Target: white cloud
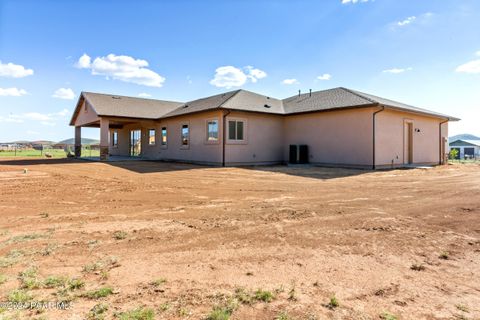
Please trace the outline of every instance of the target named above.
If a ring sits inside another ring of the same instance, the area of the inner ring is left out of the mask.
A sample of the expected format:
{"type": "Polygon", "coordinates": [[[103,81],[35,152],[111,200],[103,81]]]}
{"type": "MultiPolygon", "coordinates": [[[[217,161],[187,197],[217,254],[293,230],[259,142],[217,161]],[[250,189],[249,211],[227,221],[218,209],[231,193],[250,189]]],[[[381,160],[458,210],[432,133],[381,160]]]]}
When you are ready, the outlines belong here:
{"type": "Polygon", "coordinates": [[[332,76],[329,74],[326,73],[322,75],[317,77],[318,80],[330,80],[332,76]]]}
{"type": "Polygon", "coordinates": [[[266,72],[251,66],[247,66],[242,69],[232,66],[223,66],[216,69],[214,77],[209,83],[217,87],[226,87],[224,88],[238,87],[243,85],[249,80],[253,83],[257,82],[258,80],[266,77],[267,76],[266,72]]]}
{"type": "Polygon", "coordinates": [[[267,75],[265,72],[259,69],[249,66],[245,67],[245,68],[247,75],[248,78],[254,83],[258,81],[258,79],[261,79],[266,77],[267,75]]]}
{"type": "Polygon", "coordinates": [[[35,112],[29,112],[18,114],[11,114],[7,117],[0,117],[0,122],[4,122],[23,123],[26,121],[31,121],[40,122],[40,124],[47,126],[56,126],[56,121],[66,117],[70,112],[67,108],[55,113],[47,113],[47,114],[35,112]]]}
{"type": "Polygon", "coordinates": [[[473,60],[461,65],[456,68],[455,72],[474,74],[479,74],[480,72],[480,59],[476,59],[478,60],[473,60]]]}
{"type": "Polygon", "coordinates": [[[20,78],[28,76],[33,75],[34,71],[31,69],[26,69],[24,66],[11,63],[3,64],[0,60],[0,76],[5,77],[20,78]]]}
{"type": "Polygon", "coordinates": [[[86,68],[84,69],[90,68],[91,64],[91,59],[88,55],[84,53],[78,60],[75,65],[78,68],[82,68],[80,69],[86,68]]]}
{"type": "Polygon", "coordinates": [[[59,88],[53,93],[52,97],[58,98],[60,99],[73,100],[75,96],[75,94],[72,89],[68,88],[59,88]]]}
{"type": "Polygon", "coordinates": [[[92,75],[100,75],[105,76],[108,80],[111,76],[112,79],[153,87],[161,87],[165,81],[165,78],[153,71],[147,68],[149,64],[146,60],[138,59],[129,56],[110,54],[104,57],[98,57],[93,60],[86,54],[83,54],[76,63],[76,67],[83,69],[90,69],[92,75]]]}
{"type": "Polygon", "coordinates": [[[476,54],[476,56],[480,56],[480,51],[477,51],[476,54]]]}
{"type": "Polygon", "coordinates": [[[138,97],[144,98],[148,98],[152,96],[150,94],[146,93],[142,92],[144,93],[140,93],[139,92],[138,97]]]}
{"type": "Polygon", "coordinates": [[[17,96],[15,97],[26,95],[27,93],[28,92],[23,89],[19,89],[14,87],[10,88],[0,88],[0,96],[17,96]]]}
{"type": "Polygon", "coordinates": [[[348,4],[352,3],[350,4],[363,3],[370,1],[368,0],[342,0],[342,4],[348,4]]]}
{"type": "Polygon", "coordinates": [[[407,68],[394,68],[381,71],[384,73],[397,74],[404,73],[404,72],[413,70],[413,68],[409,67],[407,68]]]}
{"type": "Polygon", "coordinates": [[[291,78],[293,79],[284,79],[282,82],[282,84],[288,85],[297,84],[299,83],[297,79],[291,78]]]}
{"type": "Polygon", "coordinates": [[[410,24],[416,20],[416,16],[411,16],[401,21],[399,21],[398,20],[397,25],[401,27],[410,24]]]}

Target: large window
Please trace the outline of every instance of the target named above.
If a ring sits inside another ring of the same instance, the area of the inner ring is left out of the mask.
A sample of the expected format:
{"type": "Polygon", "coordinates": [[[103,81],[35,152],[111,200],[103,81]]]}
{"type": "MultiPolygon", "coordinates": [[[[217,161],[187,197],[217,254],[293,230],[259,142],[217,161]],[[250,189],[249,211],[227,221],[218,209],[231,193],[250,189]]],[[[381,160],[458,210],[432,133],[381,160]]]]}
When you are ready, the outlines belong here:
{"type": "Polygon", "coordinates": [[[218,120],[208,120],[207,123],[207,141],[211,141],[210,142],[214,141],[218,141],[218,120]]]}
{"type": "Polygon", "coordinates": [[[181,137],[182,139],[182,146],[189,146],[189,127],[186,123],[185,125],[182,125],[181,137]]]}
{"type": "Polygon", "coordinates": [[[244,140],[244,121],[236,120],[229,120],[228,123],[228,139],[231,140],[236,140],[240,141],[244,140]]]}
{"type": "Polygon", "coordinates": [[[156,130],[154,129],[149,129],[149,145],[155,145],[156,134],[156,130]]]}
{"type": "Polygon", "coordinates": [[[167,144],[167,129],[166,127],[162,127],[161,135],[162,134],[161,140],[161,144],[164,146],[168,145],[167,144]]]}
{"type": "Polygon", "coordinates": [[[118,131],[116,130],[114,130],[112,134],[112,146],[116,146],[114,147],[118,146],[118,131]]]}

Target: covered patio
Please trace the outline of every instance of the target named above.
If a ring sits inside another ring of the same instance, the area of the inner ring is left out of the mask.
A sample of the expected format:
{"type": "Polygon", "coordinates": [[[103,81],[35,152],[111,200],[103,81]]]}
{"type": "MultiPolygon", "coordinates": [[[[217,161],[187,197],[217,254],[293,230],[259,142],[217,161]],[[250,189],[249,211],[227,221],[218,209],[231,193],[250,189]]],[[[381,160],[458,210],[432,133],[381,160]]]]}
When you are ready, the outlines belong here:
{"type": "Polygon", "coordinates": [[[99,157],[87,157],[86,160],[99,161],[106,161],[145,160],[142,156],[142,137],[146,136],[145,128],[151,127],[155,127],[161,116],[166,113],[176,108],[180,103],[176,102],[162,101],[157,101],[149,99],[142,99],[93,93],[82,92],[78,101],[70,123],[70,125],[75,127],[75,157],[80,158],[82,147],[82,128],[100,128],[99,139],[100,154],[99,157]],[[122,140],[122,144],[118,144],[119,136],[122,140]]]}

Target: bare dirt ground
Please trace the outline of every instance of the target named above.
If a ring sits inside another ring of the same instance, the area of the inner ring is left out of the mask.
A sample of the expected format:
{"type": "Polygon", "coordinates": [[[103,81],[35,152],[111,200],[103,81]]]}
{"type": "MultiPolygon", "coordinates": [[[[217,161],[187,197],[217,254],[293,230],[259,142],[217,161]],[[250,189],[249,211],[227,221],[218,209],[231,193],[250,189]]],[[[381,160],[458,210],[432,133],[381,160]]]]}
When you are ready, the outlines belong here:
{"type": "Polygon", "coordinates": [[[232,168],[207,168],[190,165],[149,162],[92,163],[66,160],[0,160],[0,301],[3,305],[0,316],[25,319],[111,319],[126,311],[142,307],[148,320],[148,308],[153,310],[155,319],[224,319],[230,314],[232,319],[480,319],[480,165],[452,165],[434,168],[375,172],[339,169],[286,167],[232,168]],[[72,301],[68,310],[48,309],[10,310],[7,301],[72,301]],[[329,303],[334,295],[339,305],[329,303]]]}

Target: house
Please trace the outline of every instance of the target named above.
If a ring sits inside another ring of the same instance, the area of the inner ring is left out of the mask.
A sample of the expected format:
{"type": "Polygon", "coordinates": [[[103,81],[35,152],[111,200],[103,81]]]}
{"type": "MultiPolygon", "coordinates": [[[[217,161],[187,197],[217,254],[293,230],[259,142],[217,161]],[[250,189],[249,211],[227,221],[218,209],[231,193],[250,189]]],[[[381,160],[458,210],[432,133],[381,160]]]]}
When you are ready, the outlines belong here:
{"type": "Polygon", "coordinates": [[[448,121],[460,120],[453,117],[364,93],[340,87],[322,91],[299,94],[282,100],[244,90],[232,91],[184,103],[87,92],[81,93],[70,122],[75,128],[75,154],[80,157],[82,127],[100,127],[100,160],[106,160],[111,156],[140,156],[145,159],[176,161],[226,166],[279,164],[287,162],[334,166],[368,168],[396,167],[415,164],[443,164],[447,153],[448,121]]]}
{"type": "Polygon", "coordinates": [[[480,140],[457,139],[455,140],[449,143],[449,151],[455,148],[458,152],[457,153],[456,159],[480,159],[480,140]]]}

